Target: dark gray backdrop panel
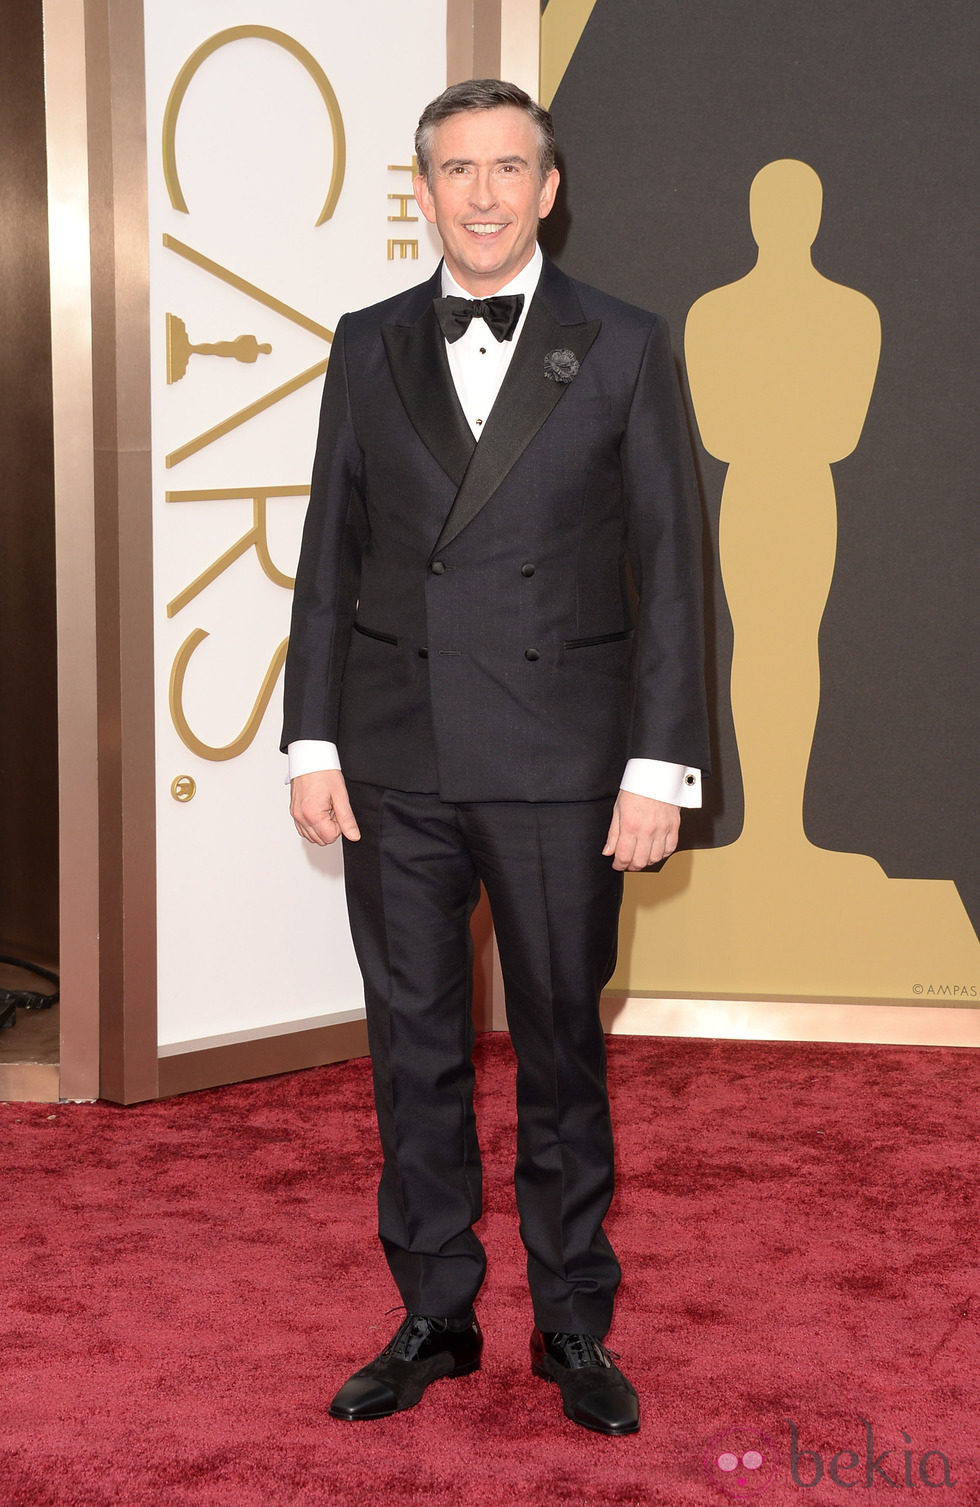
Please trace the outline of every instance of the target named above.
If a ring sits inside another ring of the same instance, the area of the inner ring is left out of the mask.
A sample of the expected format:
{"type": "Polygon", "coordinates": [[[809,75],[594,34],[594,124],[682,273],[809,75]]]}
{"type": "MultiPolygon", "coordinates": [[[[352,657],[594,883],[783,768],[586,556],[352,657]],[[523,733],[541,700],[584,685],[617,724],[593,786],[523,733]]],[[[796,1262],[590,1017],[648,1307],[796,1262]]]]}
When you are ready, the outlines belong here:
{"type": "MultiPolygon", "coordinates": [[[[805,799],[806,833],[820,847],[869,853],[894,877],[953,877],[977,925],[980,912],[977,812],[977,440],[973,386],[977,296],[974,270],[978,24],[976,0],[846,0],[599,0],[553,105],[565,177],[564,194],[544,242],[568,271],[669,318],[680,355],[686,311],[700,294],[744,275],[756,260],[748,219],[748,186],[760,166],[779,157],[798,157],[815,167],[824,185],[824,216],[813,259],[820,272],[869,295],[884,325],[881,364],[864,433],[855,455],[834,467],[839,513],[838,562],[821,632],[822,697],[805,799]]],[[[704,813],[686,821],[688,845],[731,843],[741,824],[741,790],[728,695],[732,631],[716,569],[709,587],[712,693],[716,711],[716,769],[704,813]]],[[[714,549],[724,467],[698,446],[710,540],[714,549]]]]}

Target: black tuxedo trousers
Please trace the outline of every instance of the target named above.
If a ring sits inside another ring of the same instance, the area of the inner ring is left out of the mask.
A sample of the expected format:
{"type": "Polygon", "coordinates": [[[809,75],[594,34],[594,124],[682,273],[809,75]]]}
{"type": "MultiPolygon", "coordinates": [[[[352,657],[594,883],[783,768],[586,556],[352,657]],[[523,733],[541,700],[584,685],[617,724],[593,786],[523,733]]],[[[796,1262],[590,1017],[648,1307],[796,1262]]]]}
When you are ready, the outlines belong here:
{"type": "Polygon", "coordinates": [[[487,1263],[474,1226],[481,1214],[481,1165],[473,1103],[470,917],[483,881],[491,906],[505,986],[508,1024],[517,1057],[518,1130],[515,1185],[535,1320],[541,1329],[606,1334],[621,1270],[601,1226],[613,1192],[613,1146],[605,1078],[605,1047],[597,1002],[614,966],[622,877],[601,854],[612,806],[612,799],[566,803],[448,803],[433,795],[415,795],[353,782],[349,790],[362,837],[345,845],[345,875],[352,932],[364,983],[378,1120],[385,1159],[379,1192],[379,1232],[392,1273],[408,1311],[447,1317],[464,1317],[479,1290],[487,1263]]]}

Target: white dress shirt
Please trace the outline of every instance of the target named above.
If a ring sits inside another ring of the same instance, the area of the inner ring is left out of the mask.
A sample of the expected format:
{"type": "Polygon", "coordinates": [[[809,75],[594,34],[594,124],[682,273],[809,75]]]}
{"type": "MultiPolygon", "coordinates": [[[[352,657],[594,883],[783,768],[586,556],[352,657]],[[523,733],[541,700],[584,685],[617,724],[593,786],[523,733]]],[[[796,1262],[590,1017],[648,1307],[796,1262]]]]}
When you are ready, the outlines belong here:
{"type": "MultiPolygon", "coordinates": [[[[461,407],[477,442],[499,392],[521,333],[540,275],[544,256],[537,245],[530,261],[498,294],[524,294],[524,302],[512,340],[497,341],[482,318],[473,318],[463,335],[446,346],[449,366],[461,407]]],[[[635,758],[628,760],[620,787],[630,792],[689,808],[701,806],[701,770],[654,759],[635,758]]],[[[288,745],[288,780],[303,774],[342,767],[335,744],[319,740],[297,740],[288,745]]],[[[442,269],[442,294],[470,298],[474,295],[459,285],[443,262],[442,269]]]]}

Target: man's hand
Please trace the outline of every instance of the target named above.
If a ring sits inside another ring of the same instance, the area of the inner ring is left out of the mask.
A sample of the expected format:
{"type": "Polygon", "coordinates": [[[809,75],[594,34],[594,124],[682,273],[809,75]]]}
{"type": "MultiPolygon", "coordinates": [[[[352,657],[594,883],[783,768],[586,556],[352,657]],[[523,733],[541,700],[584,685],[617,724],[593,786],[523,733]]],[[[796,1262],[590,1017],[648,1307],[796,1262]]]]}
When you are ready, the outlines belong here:
{"type": "Polygon", "coordinates": [[[603,852],[603,856],[613,856],[613,869],[621,871],[640,870],[671,855],[677,847],[680,824],[680,808],[676,805],[621,790],[618,795],[603,852]]]}
{"type": "Polygon", "coordinates": [[[326,770],[297,776],[290,783],[290,813],[300,835],[310,842],[322,846],[332,844],[341,835],[352,841],[359,840],[360,833],[349,802],[345,780],[340,770],[326,770]]]}

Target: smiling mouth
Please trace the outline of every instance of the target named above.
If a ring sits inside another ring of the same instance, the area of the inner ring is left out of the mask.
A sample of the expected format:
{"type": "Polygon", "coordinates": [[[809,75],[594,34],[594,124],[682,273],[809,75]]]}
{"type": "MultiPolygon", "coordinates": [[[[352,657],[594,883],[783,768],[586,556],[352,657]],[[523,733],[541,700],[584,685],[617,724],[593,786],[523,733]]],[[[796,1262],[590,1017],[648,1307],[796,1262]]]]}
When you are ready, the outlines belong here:
{"type": "Polygon", "coordinates": [[[476,222],[465,226],[468,231],[481,236],[488,236],[498,232],[505,228],[505,223],[476,222]]]}

